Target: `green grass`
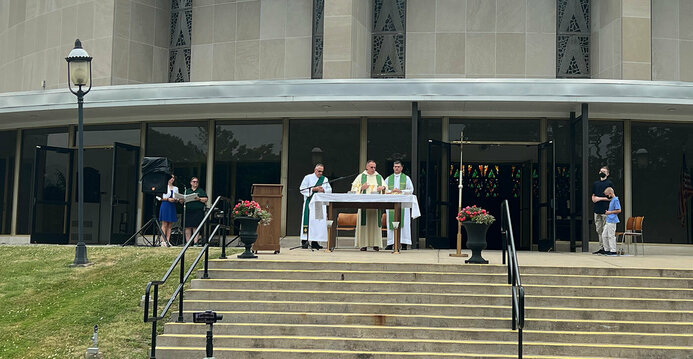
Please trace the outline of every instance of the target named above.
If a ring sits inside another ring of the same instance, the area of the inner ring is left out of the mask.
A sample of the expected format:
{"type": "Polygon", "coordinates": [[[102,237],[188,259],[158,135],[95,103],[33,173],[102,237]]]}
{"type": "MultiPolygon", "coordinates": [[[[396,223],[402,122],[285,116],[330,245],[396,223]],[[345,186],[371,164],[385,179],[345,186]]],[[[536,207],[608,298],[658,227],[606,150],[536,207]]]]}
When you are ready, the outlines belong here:
{"type": "MultiPolygon", "coordinates": [[[[88,258],[92,265],[87,267],[71,268],[75,250],[75,246],[39,245],[25,246],[0,246],[0,358],[82,358],[90,344],[94,325],[99,325],[99,348],[105,358],[147,358],[151,337],[151,323],[143,323],[143,308],[139,305],[147,282],[161,279],[181,248],[88,247],[88,258]]],[[[160,307],[168,300],[178,280],[176,270],[164,287],[160,288],[160,307]]],[[[185,262],[190,263],[198,252],[189,250],[185,262]]],[[[211,249],[209,258],[219,258],[219,249],[211,249]]]]}

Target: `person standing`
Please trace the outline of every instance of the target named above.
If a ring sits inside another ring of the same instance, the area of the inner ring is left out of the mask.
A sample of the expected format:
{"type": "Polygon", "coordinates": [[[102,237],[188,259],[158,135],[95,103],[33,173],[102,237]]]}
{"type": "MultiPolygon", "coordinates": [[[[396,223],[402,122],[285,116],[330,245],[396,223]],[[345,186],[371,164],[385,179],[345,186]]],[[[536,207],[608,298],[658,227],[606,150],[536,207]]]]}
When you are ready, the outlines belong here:
{"type": "MultiPolygon", "coordinates": [[[[356,236],[356,242],[361,251],[366,251],[368,247],[372,247],[375,251],[379,251],[382,240],[380,211],[376,209],[359,209],[357,217],[356,236]]],[[[361,194],[380,193],[386,188],[382,177],[376,170],[376,164],[374,160],[369,160],[364,171],[352,182],[352,191],[361,194]]]]}
{"type": "Polygon", "coordinates": [[[592,254],[605,254],[607,245],[604,244],[604,240],[603,233],[607,215],[604,213],[608,210],[610,198],[604,196],[604,191],[609,187],[614,188],[612,181],[608,179],[609,174],[609,170],[607,166],[600,167],[599,173],[600,179],[593,184],[593,189],[591,198],[594,205],[593,209],[595,228],[599,239],[600,249],[592,254]]]}
{"type": "Polygon", "coordinates": [[[618,254],[616,239],[616,235],[615,235],[617,223],[619,223],[618,215],[621,211],[620,200],[616,197],[612,187],[605,188],[604,194],[610,199],[608,208],[605,212],[606,218],[603,232],[605,256],[617,256],[618,254]]]}
{"type": "MultiPolygon", "coordinates": [[[[402,173],[403,167],[401,161],[394,161],[393,168],[394,173],[386,178],[385,182],[388,191],[396,194],[400,194],[404,193],[409,194],[413,194],[414,188],[410,177],[402,173]]],[[[403,250],[407,250],[407,244],[411,245],[411,209],[407,208],[402,209],[400,224],[400,241],[403,250]]],[[[392,223],[395,217],[394,210],[387,210],[387,222],[388,226],[387,231],[387,245],[386,250],[391,250],[394,243],[394,230],[392,223]]]]}
{"type": "Polygon", "coordinates": [[[180,193],[177,187],[173,185],[176,177],[172,174],[168,181],[167,192],[162,195],[160,199],[161,202],[159,214],[159,219],[161,222],[161,227],[163,234],[163,241],[160,246],[171,247],[170,239],[171,235],[172,224],[177,222],[176,201],[174,197],[175,193],[180,193]]]}
{"type": "MultiPolygon", "coordinates": [[[[305,176],[299,188],[300,191],[304,198],[302,215],[300,239],[302,248],[308,248],[308,241],[311,240],[311,247],[318,250],[323,248],[318,242],[326,242],[328,237],[327,234],[327,225],[325,216],[321,219],[317,219],[310,217],[309,205],[313,195],[316,193],[331,193],[332,190],[327,178],[323,175],[324,167],[320,162],[314,166],[314,172],[305,176]]],[[[326,206],[323,206],[323,213],[326,213],[326,206]]]]}
{"type": "MultiPolygon", "coordinates": [[[[184,195],[196,194],[195,199],[185,204],[185,233],[186,243],[189,241],[193,231],[201,223],[205,213],[205,206],[208,200],[208,197],[206,193],[199,185],[199,177],[192,177],[190,183],[191,188],[185,189],[184,195]]],[[[197,245],[201,236],[199,234],[194,240],[194,244],[197,245]]]]}

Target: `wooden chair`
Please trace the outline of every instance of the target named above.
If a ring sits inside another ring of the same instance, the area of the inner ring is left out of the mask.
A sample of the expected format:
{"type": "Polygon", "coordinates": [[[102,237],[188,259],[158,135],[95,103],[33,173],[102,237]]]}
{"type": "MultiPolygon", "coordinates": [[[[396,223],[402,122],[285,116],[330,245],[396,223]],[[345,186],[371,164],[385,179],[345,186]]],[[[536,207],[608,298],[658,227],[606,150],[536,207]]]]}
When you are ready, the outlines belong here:
{"type": "Polygon", "coordinates": [[[356,227],[357,219],[357,213],[339,213],[337,219],[336,240],[335,247],[338,243],[339,231],[355,231],[356,227]]]}
{"type": "Polygon", "coordinates": [[[642,255],[644,255],[644,249],[643,228],[644,216],[639,216],[637,217],[630,217],[627,219],[625,231],[616,233],[617,238],[621,237],[620,238],[621,246],[626,245],[628,249],[628,253],[630,253],[630,244],[633,243],[635,252],[635,255],[637,255],[637,242],[639,238],[642,246],[642,255]]]}

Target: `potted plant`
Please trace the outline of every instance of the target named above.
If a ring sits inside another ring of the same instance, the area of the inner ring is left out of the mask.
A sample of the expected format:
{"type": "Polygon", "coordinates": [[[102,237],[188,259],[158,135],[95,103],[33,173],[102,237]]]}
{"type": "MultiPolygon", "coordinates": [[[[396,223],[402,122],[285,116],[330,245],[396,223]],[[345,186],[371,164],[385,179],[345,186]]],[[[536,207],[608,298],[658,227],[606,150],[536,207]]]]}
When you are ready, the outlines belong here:
{"type": "Polygon", "coordinates": [[[260,205],[254,201],[241,201],[234,206],[231,214],[233,219],[239,222],[240,228],[239,235],[241,240],[245,246],[245,252],[239,255],[238,258],[257,258],[257,256],[252,253],[250,249],[252,245],[257,239],[257,228],[258,224],[268,225],[271,220],[271,215],[269,211],[262,209],[260,205]]]}
{"type": "Polygon", "coordinates": [[[458,214],[457,219],[464,227],[467,234],[467,247],[472,250],[472,257],[464,262],[468,263],[486,264],[489,262],[481,256],[481,251],[487,247],[486,234],[489,226],[495,221],[495,217],[490,214],[485,210],[475,205],[463,208],[458,214]]]}

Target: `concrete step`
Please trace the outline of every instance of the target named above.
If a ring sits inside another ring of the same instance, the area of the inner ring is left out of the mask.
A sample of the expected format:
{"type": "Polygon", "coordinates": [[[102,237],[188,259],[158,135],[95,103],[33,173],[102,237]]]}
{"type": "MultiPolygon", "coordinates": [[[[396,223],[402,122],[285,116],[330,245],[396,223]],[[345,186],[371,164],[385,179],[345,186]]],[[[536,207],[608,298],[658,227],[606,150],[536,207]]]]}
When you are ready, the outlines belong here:
{"type": "MultiPolygon", "coordinates": [[[[313,325],[291,324],[249,323],[218,323],[214,328],[214,335],[234,335],[311,336],[316,337],[320,336],[354,338],[408,338],[412,340],[422,339],[465,340],[517,341],[517,332],[510,329],[452,328],[426,327],[410,327],[351,325],[313,325]]],[[[532,342],[586,343],[659,345],[678,346],[693,346],[693,334],[628,333],[601,332],[551,331],[524,330],[522,339],[532,342]]],[[[191,323],[171,323],[166,326],[165,334],[206,334],[206,325],[191,323]]]]}
{"type": "MultiPolygon", "coordinates": [[[[454,316],[420,315],[356,313],[316,313],[304,311],[298,312],[291,312],[283,311],[269,312],[247,311],[240,308],[232,311],[217,311],[224,316],[221,323],[251,323],[341,325],[364,325],[387,326],[420,327],[465,328],[483,328],[506,329],[511,327],[510,312],[500,317],[454,316]]],[[[556,331],[629,332],[693,334],[693,323],[687,322],[677,322],[626,320],[585,319],[573,319],[539,318],[526,317],[525,322],[525,329],[530,330],[556,331]]],[[[188,323],[192,322],[192,313],[197,311],[184,309],[184,321],[188,323]]]]}
{"type": "MultiPolygon", "coordinates": [[[[440,292],[451,293],[468,293],[501,294],[510,293],[510,286],[506,284],[490,283],[459,283],[437,282],[410,282],[376,281],[332,281],[297,279],[265,279],[259,280],[237,279],[212,279],[200,280],[192,280],[191,289],[239,289],[298,290],[333,291],[337,290],[358,291],[389,292],[394,291],[432,293],[440,292]]],[[[689,299],[693,297],[693,288],[657,288],[635,287],[595,286],[533,285],[525,285],[525,294],[538,296],[551,295],[578,296],[603,296],[606,291],[613,297],[629,297],[689,299]]]]}
{"type": "MultiPolygon", "coordinates": [[[[209,268],[222,269],[273,269],[325,271],[329,272],[346,270],[377,271],[381,273],[387,271],[425,272],[484,273],[507,273],[507,266],[500,264],[479,265],[475,264],[446,264],[384,263],[378,262],[380,254],[386,255],[388,253],[380,253],[374,257],[373,262],[302,261],[280,260],[263,260],[259,261],[237,260],[210,260],[209,268]]],[[[654,277],[681,278],[693,279],[693,270],[649,268],[579,267],[530,266],[520,263],[520,272],[523,277],[530,274],[575,275],[583,275],[603,277],[613,276],[654,277]]]]}
{"type": "MultiPolygon", "coordinates": [[[[247,347],[264,348],[311,349],[338,350],[354,350],[370,352],[384,351],[389,352],[436,352],[455,353],[459,352],[486,353],[491,345],[497,354],[515,354],[517,349],[517,341],[466,340],[417,339],[413,341],[408,338],[352,338],[317,336],[313,337],[303,336],[214,335],[215,347],[242,348],[247,347]]],[[[538,342],[524,341],[524,352],[528,354],[547,355],[571,355],[578,351],[582,355],[600,356],[613,358],[634,357],[657,358],[684,358],[693,352],[693,346],[626,345],[610,344],[538,342]]],[[[184,335],[164,334],[157,337],[161,347],[201,346],[205,345],[205,335],[184,335]]]]}
{"type": "MultiPolygon", "coordinates": [[[[371,280],[381,280],[405,282],[472,282],[495,283],[507,283],[507,273],[465,273],[428,271],[424,272],[404,271],[369,271],[365,270],[321,271],[298,269],[229,269],[215,268],[209,270],[209,278],[220,279],[291,279],[300,278],[329,281],[352,280],[360,281],[371,280]]],[[[633,287],[677,288],[693,288],[693,278],[677,278],[634,276],[606,276],[553,274],[523,274],[522,279],[522,284],[563,284],[579,286],[590,285],[633,287]]],[[[202,271],[198,271],[198,277],[202,278],[202,271]]]]}
{"type": "MultiPolygon", "coordinates": [[[[239,348],[215,348],[213,357],[221,359],[278,359],[297,358],[306,359],[366,359],[422,359],[439,358],[443,359],[460,358],[504,359],[517,358],[516,354],[503,355],[499,354],[465,353],[450,353],[432,352],[426,353],[380,352],[370,352],[354,350],[350,351],[310,349],[297,349],[239,348]]],[[[201,358],[205,357],[205,347],[162,347],[157,350],[157,358],[168,359],[180,359],[201,358]]],[[[596,357],[541,355],[522,355],[526,359],[596,359],[596,357]]]]}
{"type": "MultiPolygon", "coordinates": [[[[231,311],[239,309],[248,311],[269,312],[285,311],[290,312],[297,312],[304,311],[314,313],[366,313],[376,315],[398,314],[409,315],[462,316],[493,317],[500,317],[511,313],[511,305],[503,305],[497,306],[481,304],[450,304],[366,303],[335,301],[337,302],[270,301],[250,301],[243,299],[211,301],[199,300],[185,300],[184,309],[190,311],[203,311],[212,309],[216,311],[231,311]]],[[[538,307],[525,306],[526,317],[533,318],[575,319],[582,320],[627,320],[677,322],[693,322],[693,311],[669,311],[645,309],[564,308],[538,307]]]]}
{"type": "MultiPolygon", "coordinates": [[[[275,290],[270,291],[258,289],[220,289],[214,290],[192,289],[185,292],[185,298],[191,300],[212,300],[243,299],[249,301],[286,300],[290,301],[321,302],[347,301],[352,302],[421,303],[440,304],[454,303],[459,304],[466,304],[485,303],[489,305],[507,305],[511,302],[508,294],[443,293],[380,292],[321,291],[275,290]]],[[[690,310],[693,306],[693,299],[659,299],[637,298],[548,296],[531,296],[527,295],[525,299],[526,306],[589,308],[606,308],[615,309],[624,308],[635,309],[690,310]]]]}

